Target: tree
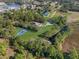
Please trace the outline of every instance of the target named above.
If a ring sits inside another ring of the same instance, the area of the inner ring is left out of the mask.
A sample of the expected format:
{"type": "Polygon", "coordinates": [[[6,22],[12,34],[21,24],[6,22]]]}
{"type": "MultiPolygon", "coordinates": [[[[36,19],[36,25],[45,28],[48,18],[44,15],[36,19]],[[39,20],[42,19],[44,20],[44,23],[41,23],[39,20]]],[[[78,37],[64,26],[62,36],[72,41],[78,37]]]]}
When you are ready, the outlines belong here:
{"type": "Polygon", "coordinates": [[[45,40],[46,41],[39,39],[40,40],[36,39],[38,40],[31,41],[27,43],[26,49],[30,51],[33,55],[40,56],[48,56],[49,52],[48,54],[47,49],[48,48],[50,44],[45,40]],[[36,45],[36,43],[37,43],[37,44],[36,45]]]}
{"type": "Polygon", "coordinates": [[[57,51],[53,45],[51,45],[48,49],[47,51],[49,52],[49,55],[51,59],[55,59],[56,57],[56,53],[57,51]]]}
{"type": "Polygon", "coordinates": [[[45,21],[45,20],[44,16],[37,12],[35,12],[34,17],[35,19],[33,20],[40,23],[44,23],[45,21]]]}
{"type": "Polygon", "coordinates": [[[34,14],[32,10],[29,10],[27,13],[28,20],[27,18],[28,21],[32,21],[36,18],[34,18],[34,14]]]}
{"type": "Polygon", "coordinates": [[[57,58],[58,59],[64,59],[64,55],[63,55],[62,51],[58,51],[56,56],[57,58]]]}
{"type": "Polygon", "coordinates": [[[25,55],[20,53],[16,53],[14,57],[14,59],[25,59],[25,55]]]}
{"type": "Polygon", "coordinates": [[[11,20],[7,20],[5,23],[5,30],[4,30],[6,37],[14,37],[15,35],[15,28],[12,23],[11,20]]]}
{"type": "Polygon", "coordinates": [[[74,48],[73,48],[70,53],[70,59],[79,59],[79,56],[77,50],[74,48]]]}
{"type": "Polygon", "coordinates": [[[5,41],[4,43],[0,43],[0,55],[4,55],[3,56],[6,54],[7,45],[5,41]]]}
{"type": "Polygon", "coordinates": [[[33,55],[27,51],[26,52],[26,58],[29,59],[35,59],[33,55]]]}

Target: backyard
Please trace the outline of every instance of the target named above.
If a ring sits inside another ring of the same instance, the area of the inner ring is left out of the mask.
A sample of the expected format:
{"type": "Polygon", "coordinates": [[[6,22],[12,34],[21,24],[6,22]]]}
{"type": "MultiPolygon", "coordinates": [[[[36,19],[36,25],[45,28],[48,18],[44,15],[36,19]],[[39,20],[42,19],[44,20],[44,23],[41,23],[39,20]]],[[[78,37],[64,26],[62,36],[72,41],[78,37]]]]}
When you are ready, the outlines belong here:
{"type": "MultiPolygon", "coordinates": [[[[53,32],[53,34],[57,32],[59,29],[55,28],[57,27],[55,26],[52,24],[53,25],[42,26],[44,27],[39,27],[37,32],[36,32],[29,30],[25,31],[22,35],[20,34],[17,36],[21,37],[19,38],[23,40],[21,41],[28,41],[30,39],[34,39],[40,37],[38,36],[46,32],[51,31],[50,33],[52,34],[53,32]],[[53,31],[52,32],[52,30],[53,30],[53,31]]],[[[18,33],[16,35],[23,30],[22,28],[17,27],[16,29],[16,33],[18,33]]]]}

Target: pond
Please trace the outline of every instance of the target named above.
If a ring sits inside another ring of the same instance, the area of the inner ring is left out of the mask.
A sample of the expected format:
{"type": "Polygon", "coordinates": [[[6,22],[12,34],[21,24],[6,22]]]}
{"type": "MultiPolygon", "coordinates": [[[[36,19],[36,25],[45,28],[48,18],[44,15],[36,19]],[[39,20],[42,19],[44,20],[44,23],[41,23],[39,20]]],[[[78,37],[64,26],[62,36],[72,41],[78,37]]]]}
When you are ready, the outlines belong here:
{"type": "Polygon", "coordinates": [[[20,28],[19,32],[15,35],[18,36],[20,36],[24,34],[29,30],[21,28],[20,28]]]}
{"type": "Polygon", "coordinates": [[[47,11],[43,13],[44,16],[48,16],[49,12],[48,14],[48,11],[47,11]]]}

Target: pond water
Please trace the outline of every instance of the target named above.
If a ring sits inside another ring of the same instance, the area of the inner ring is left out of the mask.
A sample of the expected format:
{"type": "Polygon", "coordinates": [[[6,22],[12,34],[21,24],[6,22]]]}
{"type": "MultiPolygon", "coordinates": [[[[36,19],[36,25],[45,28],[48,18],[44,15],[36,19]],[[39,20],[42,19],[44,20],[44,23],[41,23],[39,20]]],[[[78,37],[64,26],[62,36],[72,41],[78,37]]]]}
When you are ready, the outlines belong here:
{"type": "Polygon", "coordinates": [[[48,14],[48,11],[45,11],[43,14],[44,16],[48,16],[49,12],[48,14]]]}
{"type": "Polygon", "coordinates": [[[18,32],[16,36],[20,36],[26,33],[28,30],[26,29],[20,28],[22,29],[18,32]]]}

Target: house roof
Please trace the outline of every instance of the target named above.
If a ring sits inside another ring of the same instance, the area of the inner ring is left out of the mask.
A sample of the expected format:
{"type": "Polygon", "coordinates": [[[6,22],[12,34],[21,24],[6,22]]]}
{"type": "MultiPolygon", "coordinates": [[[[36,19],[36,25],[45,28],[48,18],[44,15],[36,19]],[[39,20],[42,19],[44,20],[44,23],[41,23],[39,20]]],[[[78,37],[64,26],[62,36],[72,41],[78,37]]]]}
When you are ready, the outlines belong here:
{"type": "Polygon", "coordinates": [[[38,5],[42,4],[38,1],[34,1],[33,4],[38,5]]]}

